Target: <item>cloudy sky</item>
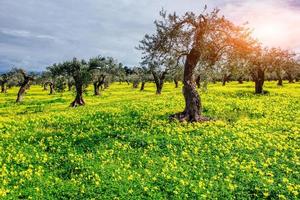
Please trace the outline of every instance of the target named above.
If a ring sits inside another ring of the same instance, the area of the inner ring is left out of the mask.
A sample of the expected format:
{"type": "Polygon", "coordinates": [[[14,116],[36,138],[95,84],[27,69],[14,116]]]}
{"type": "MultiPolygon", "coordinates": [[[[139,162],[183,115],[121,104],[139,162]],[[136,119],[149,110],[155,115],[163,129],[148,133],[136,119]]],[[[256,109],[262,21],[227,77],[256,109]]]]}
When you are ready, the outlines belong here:
{"type": "Polygon", "coordinates": [[[40,71],[51,64],[75,57],[86,59],[97,55],[112,56],[128,66],[138,65],[141,53],[134,49],[145,34],[153,32],[153,22],[158,16],[158,12],[163,8],[169,11],[181,13],[188,11],[201,12],[206,3],[211,10],[216,7],[220,8],[223,14],[238,24],[249,22],[249,26],[255,29],[253,35],[262,41],[266,46],[279,46],[300,51],[300,0],[110,0],[28,0],[0,0],[0,71],[5,71],[13,66],[20,67],[33,71],[40,71]]]}

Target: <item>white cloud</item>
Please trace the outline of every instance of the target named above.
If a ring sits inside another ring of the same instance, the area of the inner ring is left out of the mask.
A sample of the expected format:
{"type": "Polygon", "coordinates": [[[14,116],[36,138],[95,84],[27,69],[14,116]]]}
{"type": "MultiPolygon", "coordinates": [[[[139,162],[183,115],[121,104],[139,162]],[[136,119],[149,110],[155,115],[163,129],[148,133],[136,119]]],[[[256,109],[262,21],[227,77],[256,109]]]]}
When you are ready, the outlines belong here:
{"type": "Polygon", "coordinates": [[[0,29],[0,32],[4,34],[17,37],[26,38],[32,38],[45,39],[56,40],[56,38],[50,35],[34,33],[31,32],[26,30],[16,30],[8,29],[2,28],[4,29],[0,29]]]}

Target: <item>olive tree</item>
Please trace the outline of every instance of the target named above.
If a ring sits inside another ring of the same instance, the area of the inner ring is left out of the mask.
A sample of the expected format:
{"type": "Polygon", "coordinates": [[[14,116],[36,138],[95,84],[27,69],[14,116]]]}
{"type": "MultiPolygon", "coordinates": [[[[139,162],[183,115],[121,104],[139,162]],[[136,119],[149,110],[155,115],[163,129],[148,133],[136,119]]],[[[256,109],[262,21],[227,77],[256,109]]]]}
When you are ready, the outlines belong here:
{"type": "Polygon", "coordinates": [[[50,67],[47,67],[48,71],[47,71],[43,73],[44,81],[44,90],[49,84],[50,89],[50,93],[49,94],[51,95],[55,93],[56,83],[59,76],[62,76],[60,66],[56,64],[54,64],[50,67]]]}
{"type": "Polygon", "coordinates": [[[109,86],[110,82],[115,81],[118,75],[118,65],[116,60],[110,57],[105,58],[107,57],[97,56],[99,57],[91,58],[89,61],[89,66],[91,70],[92,80],[94,88],[94,95],[99,97],[100,93],[100,88],[106,88],[109,86]]]}
{"type": "Polygon", "coordinates": [[[103,84],[104,86],[105,79],[107,75],[107,66],[105,57],[97,56],[99,57],[91,58],[89,62],[89,66],[95,69],[91,70],[92,79],[94,90],[94,94],[95,96],[99,96],[100,94],[100,87],[102,88],[103,84]]]}
{"type": "Polygon", "coordinates": [[[270,51],[271,56],[270,58],[271,62],[271,67],[270,72],[275,72],[277,80],[278,80],[277,85],[279,86],[283,86],[284,71],[291,68],[289,67],[294,65],[294,60],[293,58],[294,54],[293,54],[287,50],[284,50],[280,48],[271,48],[270,51]]]}
{"type": "Polygon", "coordinates": [[[202,106],[199,94],[196,89],[194,78],[194,71],[197,65],[200,61],[213,62],[217,61],[221,54],[230,48],[241,45],[243,40],[248,34],[246,29],[235,25],[224,17],[219,15],[219,11],[217,8],[211,12],[207,12],[205,8],[205,11],[198,15],[191,12],[187,13],[180,18],[176,13],[168,15],[165,11],[161,11],[160,14],[163,20],[155,21],[156,33],[146,36],[141,42],[140,48],[143,52],[144,56],[148,61],[157,60],[161,61],[169,60],[174,58],[178,60],[183,57],[185,58],[183,84],[183,93],[185,100],[185,107],[184,111],[171,116],[172,119],[176,119],[183,121],[195,122],[208,120],[208,118],[202,116],[202,106]]]}
{"type": "Polygon", "coordinates": [[[144,67],[137,67],[133,68],[134,73],[136,76],[136,80],[137,78],[136,82],[141,82],[141,84],[140,91],[144,91],[145,86],[147,81],[152,81],[151,74],[150,70],[147,67],[143,66],[144,67]]]}
{"type": "Polygon", "coordinates": [[[29,90],[30,84],[30,82],[34,80],[34,77],[29,75],[22,69],[14,69],[13,72],[14,76],[19,80],[19,85],[20,87],[17,96],[16,102],[18,103],[22,101],[25,93],[28,88],[29,90]]]}
{"type": "MultiPolygon", "coordinates": [[[[55,65],[55,67],[58,73],[65,74],[72,77],[74,81],[76,94],[74,101],[72,102],[70,106],[73,107],[85,105],[85,102],[83,98],[84,87],[86,87],[89,82],[91,78],[91,70],[93,70],[97,67],[91,67],[85,60],[81,60],[81,61],[75,58],[74,57],[72,61],[68,61],[55,65]]],[[[49,70],[53,68],[53,66],[49,68],[49,70]]]]}
{"type": "Polygon", "coordinates": [[[293,52],[291,52],[285,51],[285,54],[283,54],[283,58],[284,62],[282,64],[282,68],[286,75],[286,77],[289,83],[294,83],[294,81],[297,77],[297,75],[299,72],[299,63],[296,58],[296,54],[293,52]]]}
{"type": "Polygon", "coordinates": [[[1,93],[6,93],[7,91],[7,84],[12,77],[13,76],[12,71],[9,71],[9,72],[1,74],[0,77],[1,93]]]}
{"type": "Polygon", "coordinates": [[[248,60],[247,66],[246,70],[247,69],[251,77],[255,84],[255,93],[258,94],[264,94],[265,92],[263,89],[264,84],[266,75],[266,73],[271,71],[273,68],[273,66],[278,64],[277,59],[276,52],[275,54],[274,49],[266,48],[261,47],[261,46],[257,44],[253,46],[252,45],[251,50],[247,56],[246,56],[248,60]]]}
{"type": "Polygon", "coordinates": [[[156,86],[156,94],[161,94],[165,79],[166,79],[166,74],[167,76],[169,69],[170,71],[170,65],[168,66],[160,66],[157,61],[155,64],[155,62],[153,63],[149,63],[149,69],[150,71],[153,76],[154,81],[156,86]]]}

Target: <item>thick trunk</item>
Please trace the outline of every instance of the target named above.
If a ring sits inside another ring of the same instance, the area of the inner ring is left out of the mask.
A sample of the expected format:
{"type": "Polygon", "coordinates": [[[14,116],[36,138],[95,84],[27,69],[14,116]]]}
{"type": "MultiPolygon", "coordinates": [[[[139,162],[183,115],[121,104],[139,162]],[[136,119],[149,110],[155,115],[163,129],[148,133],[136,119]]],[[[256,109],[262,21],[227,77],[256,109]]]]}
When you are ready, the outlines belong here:
{"type": "Polygon", "coordinates": [[[160,95],[161,94],[164,83],[165,78],[167,73],[167,71],[165,71],[160,75],[162,76],[158,76],[158,74],[157,73],[153,71],[152,74],[154,78],[154,80],[156,87],[156,94],[160,95]]]}
{"type": "Polygon", "coordinates": [[[258,69],[256,78],[255,79],[255,93],[258,94],[263,94],[263,87],[265,79],[264,72],[262,69],[258,69]]]}
{"type": "Polygon", "coordinates": [[[146,83],[143,81],[141,85],[140,91],[144,91],[145,85],[146,83]]]}
{"type": "Polygon", "coordinates": [[[50,95],[54,94],[54,84],[52,83],[49,84],[50,88],[50,95]]]}
{"type": "Polygon", "coordinates": [[[175,78],[174,77],[175,88],[178,88],[178,80],[175,78]]]}
{"type": "Polygon", "coordinates": [[[278,79],[278,81],[277,85],[279,86],[283,86],[283,81],[281,77],[278,79]]]}
{"type": "Polygon", "coordinates": [[[230,79],[230,75],[225,74],[223,77],[222,84],[224,86],[225,86],[227,81],[228,83],[230,79]]]}
{"type": "Polygon", "coordinates": [[[238,78],[238,83],[241,84],[243,84],[243,78],[241,77],[238,78]]]}
{"type": "Polygon", "coordinates": [[[75,80],[76,96],[74,101],[72,102],[70,106],[73,107],[75,107],[85,105],[85,103],[83,99],[83,85],[81,81],[76,81],[76,78],[75,80]]]}
{"type": "Polygon", "coordinates": [[[94,87],[94,94],[95,96],[99,96],[100,94],[100,88],[99,90],[100,86],[98,83],[99,82],[95,82],[93,83],[94,87]]]}
{"type": "Polygon", "coordinates": [[[6,93],[7,91],[6,92],[6,87],[4,82],[1,82],[1,93],[6,93]]]}
{"type": "Polygon", "coordinates": [[[16,103],[17,101],[17,103],[22,101],[23,100],[23,96],[26,90],[26,87],[25,86],[21,86],[18,93],[16,103]]]}
{"type": "Polygon", "coordinates": [[[225,86],[226,84],[226,79],[224,77],[222,81],[222,86],[225,86]]]}
{"type": "Polygon", "coordinates": [[[25,75],[24,73],[24,81],[21,83],[19,91],[17,95],[17,97],[16,102],[18,103],[22,101],[23,99],[23,95],[25,94],[26,90],[30,88],[29,82],[34,79],[30,77],[25,75]]]}
{"type": "Polygon", "coordinates": [[[201,84],[200,85],[201,78],[199,74],[196,79],[196,82],[197,88],[200,88],[201,84]]]}
{"type": "Polygon", "coordinates": [[[108,83],[109,82],[105,81],[105,77],[107,77],[105,75],[101,75],[99,79],[98,80],[94,82],[94,94],[95,96],[99,96],[100,94],[100,87],[102,91],[103,90],[103,86],[104,84],[104,89],[107,88],[108,88],[108,83]]]}
{"type": "Polygon", "coordinates": [[[162,91],[163,85],[163,83],[159,83],[157,84],[156,85],[156,94],[160,95],[162,91]]]}
{"type": "Polygon", "coordinates": [[[189,54],[187,56],[184,68],[183,93],[185,100],[185,108],[183,112],[170,116],[173,119],[177,119],[180,121],[196,122],[203,121],[207,121],[208,119],[201,116],[202,106],[200,97],[196,89],[196,86],[194,82],[193,77],[194,70],[199,60],[200,56],[200,52],[193,48],[189,54]]]}
{"type": "Polygon", "coordinates": [[[263,83],[262,83],[259,81],[255,81],[255,93],[258,94],[263,94],[263,83]]]}

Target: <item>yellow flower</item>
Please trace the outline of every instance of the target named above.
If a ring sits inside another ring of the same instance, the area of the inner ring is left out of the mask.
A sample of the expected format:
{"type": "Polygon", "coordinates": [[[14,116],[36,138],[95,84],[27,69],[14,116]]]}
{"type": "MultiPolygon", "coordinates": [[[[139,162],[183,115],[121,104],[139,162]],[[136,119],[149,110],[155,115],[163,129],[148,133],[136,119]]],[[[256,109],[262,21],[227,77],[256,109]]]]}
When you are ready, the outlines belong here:
{"type": "Polygon", "coordinates": [[[299,192],[295,190],[292,191],[292,192],[294,196],[298,196],[299,192]]]}
{"type": "Polygon", "coordinates": [[[285,177],[282,179],[284,183],[288,183],[290,181],[285,177]]]}
{"type": "Polygon", "coordinates": [[[2,197],[6,196],[6,194],[10,191],[3,188],[0,188],[0,197],[2,197]]]}
{"type": "Polygon", "coordinates": [[[282,200],[286,200],[286,197],[284,195],[280,194],[279,196],[278,194],[278,198],[282,200]]]}
{"type": "Polygon", "coordinates": [[[263,192],[264,197],[268,197],[269,196],[269,192],[263,192]]]}
{"type": "Polygon", "coordinates": [[[229,182],[228,188],[233,191],[234,190],[238,187],[234,184],[230,183],[229,182]]]}
{"type": "Polygon", "coordinates": [[[205,183],[203,181],[199,181],[198,186],[200,187],[198,188],[204,189],[205,187],[205,183]]]}
{"type": "Polygon", "coordinates": [[[269,179],[268,178],[267,183],[272,184],[274,183],[274,180],[273,179],[269,179]]]}
{"type": "Polygon", "coordinates": [[[130,181],[131,180],[133,180],[133,175],[129,175],[127,179],[130,181]]]}

